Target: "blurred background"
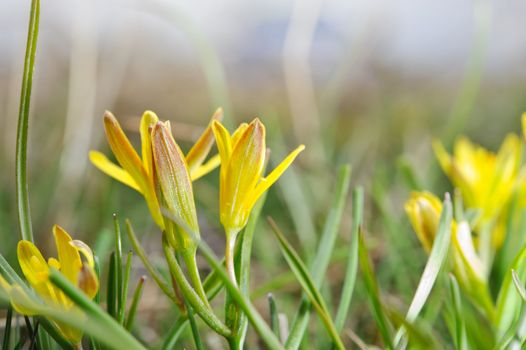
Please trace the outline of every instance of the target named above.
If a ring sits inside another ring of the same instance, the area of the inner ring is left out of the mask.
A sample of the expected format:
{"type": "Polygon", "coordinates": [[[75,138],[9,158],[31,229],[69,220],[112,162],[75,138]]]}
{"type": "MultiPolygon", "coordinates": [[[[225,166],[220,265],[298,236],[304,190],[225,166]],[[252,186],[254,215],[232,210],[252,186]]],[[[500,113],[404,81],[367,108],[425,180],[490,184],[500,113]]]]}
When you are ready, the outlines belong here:
{"type": "MultiPolygon", "coordinates": [[[[176,138],[186,150],[204,128],[216,107],[223,106],[228,127],[259,116],[267,126],[272,165],[299,143],[306,144],[307,149],[271,192],[263,213],[273,215],[306,256],[315,248],[331,197],[338,166],[349,161],[353,167],[353,184],[364,185],[368,194],[366,218],[382,284],[400,306],[409,300],[425,259],[403,213],[403,204],[413,183],[440,193],[451,188],[440,175],[429,143],[438,136],[449,146],[460,133],[493,150],[507,132],[519,132],[521,113],[526,110],[526,33],[523,29],[526,3],[520,0],[496,1],[365,0],[347,1],[298,0],[262,1],[209,1],[113,0],[109,1],[43,0],[29,131],[30,201],[37,240],[52,253],[51,225],[57,223],[103,252],[111,243],[111,213],[131,218],[153,255],[158,249],[158,235],[140,195],[105,176],[88,163],[88,151],[95,148],[110,155],[102,127],[103,110],[112,110],[135,143],[139,118],[144,110],[153,110],[163,119],[171,120],[176,138]]],[[[0,221],[1,253],[12,259],[18,235],[15,206],[14,177],[15,136],[30,1],[2,0],[0,4],[0,221]]],[[[220,251],[224,240],[218,224],[217,171],[194,184],[205,239],[220,251]]],[[[263,281],[286,268],[264,223],[254,252],[256,281],[263,281]]],[[[355,302],[353,328],[371,326],[366,306],[355,302]]],[[[338,296],[341,274],[337,260],[330,272],[334,296],[338,296]]],[[[284,278],[279,291],[299,291],[293,280],[284,278]]],[[[153,341],[158,335],[155,327],[145,328],[143,338],[153,341]]],[[[349,215],[345,215],[341,235],[344,242],[349,236],[349,215]]],[[[160,307],[154,298],[143,303],[145,310],[160,307]]],[[[259,296],[264,295],[264,282],[258,282],[259,296]]],[[[299,295],[282,293],[284,299],[299,295]]]]}

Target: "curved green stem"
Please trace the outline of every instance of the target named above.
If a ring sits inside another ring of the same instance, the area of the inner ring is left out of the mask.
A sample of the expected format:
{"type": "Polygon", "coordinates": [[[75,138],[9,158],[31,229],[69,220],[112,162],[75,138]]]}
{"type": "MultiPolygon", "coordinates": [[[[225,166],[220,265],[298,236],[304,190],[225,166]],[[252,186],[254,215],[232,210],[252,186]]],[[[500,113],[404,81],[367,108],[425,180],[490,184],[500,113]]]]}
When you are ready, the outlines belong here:
{"type": "Polygon", "coordinates": [[[211,309],[209,302],[200,277],[199,271],[196,260],[196,255],[197,247],[191,251],[183,252],[182,255],[183,259],[185,262],[190,280],[195,290],[201,299],[206,305],[207,307],[211,309]]]}
{"type": "Polygon", "coordinates": [[[228,232],[227,230],[226,235],[225,260],[225,265],[230,279],[235,286],[238,287],[237,278],[235,269],[234,258],[235,247],[236,243],[236,239],[238,232],[228,232]]]}
{"type": "Polygon", "coordinates": [[[163,249],[171,274],[176,281],[187,302],[191,305],[194,310],[203,320],[211,328],[217,333],[227,338],[231,336],[231,332],[219,319],[207,305],[199,296],[191,286],[185,276],[174,254],[173,249],[168,242],[165,234],[163,234],[163,249]]]}

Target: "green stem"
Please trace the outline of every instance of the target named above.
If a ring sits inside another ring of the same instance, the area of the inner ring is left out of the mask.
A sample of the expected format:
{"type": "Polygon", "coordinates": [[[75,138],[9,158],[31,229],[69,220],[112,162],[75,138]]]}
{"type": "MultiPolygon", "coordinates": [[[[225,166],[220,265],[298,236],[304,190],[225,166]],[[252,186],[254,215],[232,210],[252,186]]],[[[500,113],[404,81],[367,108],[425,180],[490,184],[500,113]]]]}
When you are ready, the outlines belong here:
{"type": "Polygon", "coordinates": [[[203,320],[211,328],[217,333],[227,338],[230,337],[231,333],[229,329],[225,326],[207,305],[201,299],[189,283],[184,274],[174,254],[173,249],[168,242],[165,234],[163,234],[163,249],[171,274],[176,281],[187,302],[191,305],[194,310],[203,320]]]}
{"type": "Polygon", "coordinates": [[[237,234],[238,236],[238,232],[233,232],[227,230],[226,235],[225,259],[226,269],[230,279],[235,286],[238,287],[234,261],[234,256],[237,234]]]}
{"type": "Polygon", "coordinates": [[[27,145],[30,103],[37,42],[39,28],[40,0],[32,0],[31,6],[27,40],[21,91],[16,144],[16,188],[17,210],[21,236],[25,240],[33,241],[29,202],[27,167],[27,145]]]}
{"type": "Polygon", "coordinates": [[[195,290],[204,303],[211,309],[206,293],[203,286],[196,261],[196,256],[197,246],[196,248],[182,253],[182,257],[185,262],[190,280],[195,290]]]}

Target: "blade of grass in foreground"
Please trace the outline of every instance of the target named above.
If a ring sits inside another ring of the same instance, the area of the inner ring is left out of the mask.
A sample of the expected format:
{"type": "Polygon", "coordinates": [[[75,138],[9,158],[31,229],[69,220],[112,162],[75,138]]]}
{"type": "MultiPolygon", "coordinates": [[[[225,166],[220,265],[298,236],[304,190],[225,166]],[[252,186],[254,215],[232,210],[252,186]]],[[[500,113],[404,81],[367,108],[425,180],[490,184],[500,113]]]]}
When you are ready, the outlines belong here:
{"type": "Polygon", "coordinates": [[[372,265],[369,256],[367,248],[364,239],[363,232],[360,232],[359,239],[359,260],[369,301],[372,307],[373,315],[375,319],[385,346],[388,349],[394,349],[392,341],[388,321],[380,299],[379,290],[372,265]]]}
{"type": "Polygon", "coordinates": [[[31,223],[28,188],[27,161],[27,147],[29,116],[33,76],[39,28],[40,0],[32,0],[31,5],[28,33],[24,63],[24,67],[21,91],[16,144],[16,190],[17,208],[21,237],[26,240],[33,241],[33,236],[31,223]]]}
{"type": "Polygon", "coordinates": [[[307,268],[297,253],[286,239],[281,231],[270,217],[268,221],[273,231],[279,242],[282,253],[289,266],[294,273],[303,290],[316,310],[333,341],[338,349],[345,349],[330,315],[325,302],[322,296],[311,277],[307,268]]]}
{"type": "MultiPolygon", "coordinates": [[[[452,207],[450,197],[447,192],[443,204],[443,209],[440,218],[436,236],[427,262],[423,272],[418,286],[406,316],[406,320],[410,323],[415,321],[427,300],[443,265],[446,260],[451,238],[452,207]]],[[[394,343],[397,348],[401,344],[405,344],[405,331],[402,326],[397,332],[394,343]]]]}
{"type": "MultiPolygon", "coordinates": [[[[343,211],[349,188],[351,170],[349,165],[345,165],[340,168],[337,185],[327,220],[325,224],[323,233],[320,239],[319,247],[310,270],[315,287],[319,288],[321,285],[332,255],[343,211]]],[[[299,348],[307,328],[311,309],[310,301],[304,297],[300,305],[299,310],[291,326],[291,330],[285,345],[288,350],[295,350],[299,348]]]]}
{"type": "Polygon", "coordinates": [[[353,192],[352,199],[352,223],[351,242],[349,247],[345,278],[335,320],[335,325],[338,332],[341,333],[343,329],[351,302],[355,284],[357,274],[358,262],[358,239],[359,231],[362,221],[364,202],[364,191],[362,187],[356,187],[353,192]]]}
{"type": "Polygon", "coordinates": [[[460,290],[458,283],[454,275],[450,274],[450,292],[451,298],[453,305],[455,334],[453,336],[454,340],[455,348],[461,350],[465,350],[469,349],[464,321],[462,314],[462,306],[460,290]]]}
{"type": "MultiPolygon", "coordinates": [[[[56,285],[60,289],[80,308],[86,313],[88,317],[95,320],[98,327],[103,330],[102,335],[98,332],[92,335],[109,346],[116,349],[139,350],[144,350],[145,348],[113,318],[102,310],[102,309],[74,286],[59,272],[55,269],[51,269],[49,277],[52,283],[56,285]]],[[[76,325],[74,326],[84,330],[83,326],[79,327],[76,325]]],[[[80,323],[82,323],[80,318],[76,317],[80,323]]]]}

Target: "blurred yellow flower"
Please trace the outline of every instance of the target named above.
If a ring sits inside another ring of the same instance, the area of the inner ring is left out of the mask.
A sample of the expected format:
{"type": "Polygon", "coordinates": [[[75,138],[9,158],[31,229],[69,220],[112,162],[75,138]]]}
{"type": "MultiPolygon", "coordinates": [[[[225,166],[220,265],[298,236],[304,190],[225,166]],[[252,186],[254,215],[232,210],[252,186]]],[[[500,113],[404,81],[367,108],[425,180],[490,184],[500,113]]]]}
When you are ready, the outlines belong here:
{"type": "MultiPolygon", "coordinates": [[[[491,316],[493,316],[493,304],[490,297],[487,283],[486,272],[475,248],[470,227],[467,221],[461,221],[457,223],[453,220],[451,226],[451,238],[453,245],[453,272],[462,288],[491,316]]],[[[430,253],[438,228],[441,212],[442,214],[442,204],[436,196],[428,192],[413,192],[405,204],[405,210],[418,237],[427,253],[430,253]]]]}
{"type": "Polygon", "coordinates": [[[292,152],[266,177],[261,177],[266,160],[265,127],[256,117],[250,124],[242,123],[232,136],[221,123],[217,121],[213,122],[213,130],[221,159],[220,176],[220,220],[228,234],[239,232],[246,224],[252,208],[261,195],[278,179],[294,160],[299,153],[305,148],[302,144],[292,152]]]}
{"type": "MultiPolygon", "coordinates": [[[[50,258],[46,261],[38,249],[33,243],[23,240],[18,243],[17,252],[19,263],[23,273],[30,285],[43,300],[48,305],[69,311],[75,310],[73,302],[58,288],[49,280],[49,272],[51,267],[60,271],[68,281],[83,291],[90,299],[94,298],[99,289],[99,282],[94,269],[94,259],[90,248],[83,242],[72,239],[66,231],[56,224],[53,231],[58,255],[58,259],[50,258]],[[81,254],[85,261],[81,260],[81,254]]],[[[24,293],[19,286],[10,284],[0,275],[0,286],[12,297],[11,302],[14,308],[20,313],[26,315],[38,314],[38,309],[33,310],[27,307],[28,303],[17,303],[24,293]]],[[[65,338],[75,344],[81,343],[82,331],[58,322],[55,323],[57,327],[65,338]]]]}
{"type": "MultiPolygon", "coordinates": [[[[156,192],[153,165],[151,139],[151,131],[153,127],[159,120],[155,113],[148,111],[144,112],[140,122],[141,150],[142,158],[138,155],[116,119],[108,110],[104,116],[104,125],[108,143],[120,166],[113,163],[103,154],[97,151],[91,151],[89,155],[91,161],[95,166],[108,175],[141,193],[145,199],[153,219],[161,229],[165,228],[156,192]]],[[[207,162],[203,164],[212,146],[214,141],[210,123],[198,140],[188,153],[186,157],[191,178],[195,180],[211,171],[219,165],[220,160],[218,155],[214,156],[207,162]]],[[[223,114],[222,109],[218,109],[212,117],[212,121],[221,119],[223,114]]],[[[166,122],[166,126],[170,131],[170,123],[166,122]]]]}
{"type": "Polygon", "coordinates": [[[470,142],[467,138],[461,138],[455,143],[453,155],[449,155],[440,141],[433,141],[433,147],[438,160],[443,170],[452,182],[454,186],[460,189],[466,208],[477,209],[481,211],[480,224],[494,224],[492,242],[497,246],[501,245],[504,235],[498,224],[502,211],[506,208],[510,201],[513,192],[516,187],[519,173],[522,145],[521,140],[517,135],[509,134],[503,142],[499,150],[496,154],[470,142]]]}

